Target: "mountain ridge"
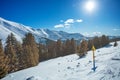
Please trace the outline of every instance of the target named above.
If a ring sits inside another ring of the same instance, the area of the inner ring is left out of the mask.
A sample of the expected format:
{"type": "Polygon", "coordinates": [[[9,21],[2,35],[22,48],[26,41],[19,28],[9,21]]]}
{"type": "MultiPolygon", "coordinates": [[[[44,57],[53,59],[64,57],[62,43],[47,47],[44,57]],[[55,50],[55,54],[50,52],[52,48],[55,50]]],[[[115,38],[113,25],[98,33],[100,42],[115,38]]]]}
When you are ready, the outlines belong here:
{"type": "Polygon", "coordinates": [[[7,20],[4,19],[0,17],[0,38],[3,39],[4,42],[5,40],[10,33],[13,33],[17,39],[17,40],[22,42],[22,38],[24,37],[26,33],[32,33],[34,36],[37,42],[38,40],[39,42],[39,38],[43,37],[46,38],[56,41],[57,39],[61,39],[64,40],[74,38],[76,40],[85,38],[86,37],[79,33],[69,33],[62,31],[58,31],[46,29],[36,29],[29,26],[26,26],[22,24],[15,22],[7,20]]]}

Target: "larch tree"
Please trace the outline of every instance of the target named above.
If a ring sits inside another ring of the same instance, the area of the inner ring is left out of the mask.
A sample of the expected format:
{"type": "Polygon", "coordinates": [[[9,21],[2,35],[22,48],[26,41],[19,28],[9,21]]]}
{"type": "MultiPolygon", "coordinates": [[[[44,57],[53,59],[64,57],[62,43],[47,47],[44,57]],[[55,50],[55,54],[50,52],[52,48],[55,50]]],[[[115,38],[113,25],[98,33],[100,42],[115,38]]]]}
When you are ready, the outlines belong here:
{"type": "Polygon", "coordinates": [[[15,66],[15,71],[19,70],[21,66],[22,66],[20,62],[21,62],[20,59],[22,52],[22,46],[20,42],[18,41],[17,40],[12,32],[10,35],[11,39],[11,43],[15,52],[16,58],[16,62],[14,66],[15,66]]]}
{"type": "Polygon", "coordinates": [[[71,50],[71,54],[76,53],[76,47],[77,49],[76,44],[76,43],[73,37],[71,40],[71,46],[70,44],[71,50]]]}
{"type": "Polygon", "coordinates": [[[100,48],[101,46],[100,38],[96,36],[96,37],[93,38],[93,44],[96,48],[100,48]]]}
{"type": "Polygon", "coordinates": [[[62,56],[63,52],[62,43],[60,39],[58,39],[56,43],[55,49],[56,48],[57,57],[60,56],[62,56]]]}
{"type": "Polygon", "coordinates": [[[104,46],[108,44],[109,44],[109,38],[107,36],[103,35],[102,34],[101,41],[101,45],[104,46]]]}
{"type": "Polygon", "coordinates": [[[13,72],[17,70],[16,68],[17,62],[17,58],[14,46],[12,42],[12,38],[11,35],[8,35],[6,42],[5,51],[6,56],[7,55],[10,60],[9,65],[9,72],[13,72]]]}
{"type": "Polygon", "coordinates": [[[8,72],[8,65],[9,59],[8,58],[4,53],[1,40],[0,41],[0,79],[4,77],[8,72]]]}
{"type": "Polygon", "coordinates": [[[48,57],[49,59],[54,58],[57,56],[55,48],[55,42],[54,41],[50,41],[50,43],[49,41],[47,45],[48,51],[48,57]]]}
{"type": "Polygon", "coordinates": [[[88,40],[88,50],[91,50],[93,44],[93,40],[88,40]]]}
{"type": "Polygon", "coordinates": [[[39,52],[39,60],[40,62],[48,59],[49,55],[48,54],[48,50],[45,44],[43,44],[39,42],[38,46],[39,52]]]}
{"type": "Polygon", "coordinates": [[[39,59],[38,48],[33,35],[31,33],[27,33],[29,34],[26,34],[24,39],[23,40],[23,53],[24,53],[26,57],[26,61],[25,59],[27,66],[28,67],[35,66],[39,63],[39,59]]]}
{"type": "Polygon", "coordinates": [[[64,54],[67,55],[71,54],[71,41],[68,39],[67,39],[64,45],[64,54]]]}
{"type": "Polygon", "coordinates": [[[82,42],[80,44],[80,49],[79,53],[77,53],[79,57],[82,57],[86,55],[84,54],[87,54],[88,47],[87,42],[88,41],[82,40],[82,42]]]}
{"type": "Polygon", "coordinates": [[[18,69],[19,70],[26,68],[24,67],[25,63],[24,62],[25,58],[24,60],[25,56],[23,52],[22,44],[19,42],[17,42],[16,45],[15,49],[16,51],[17,62],[17,66],[16,66],[18,69]]]}

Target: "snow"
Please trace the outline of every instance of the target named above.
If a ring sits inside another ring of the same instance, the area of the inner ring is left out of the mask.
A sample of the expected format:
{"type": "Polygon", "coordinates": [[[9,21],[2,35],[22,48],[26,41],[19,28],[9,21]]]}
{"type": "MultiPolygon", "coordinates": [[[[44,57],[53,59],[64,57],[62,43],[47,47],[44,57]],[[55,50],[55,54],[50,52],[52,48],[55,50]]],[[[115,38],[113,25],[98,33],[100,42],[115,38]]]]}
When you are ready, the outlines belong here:
{"type": "Polygon", "coordinates": [[[96,57],[95,58],[97,68],[95,72],[92,69],[93,65],[92,60],[92,51],[88,51],[88,53],[84,58],[78,59],[79,58],[76,54],[70,55],[64,57],[60,57],[46,61],[42,62],[39,63],[38,66],[33,67],[23,70],[9,74],[4,78],[1,80],[120,80],[120,40],[117,47],[113,47],[113,43],[110,43],[109,46],[104,47],[99,49],[96,49],[95,54],[96,57]]]}

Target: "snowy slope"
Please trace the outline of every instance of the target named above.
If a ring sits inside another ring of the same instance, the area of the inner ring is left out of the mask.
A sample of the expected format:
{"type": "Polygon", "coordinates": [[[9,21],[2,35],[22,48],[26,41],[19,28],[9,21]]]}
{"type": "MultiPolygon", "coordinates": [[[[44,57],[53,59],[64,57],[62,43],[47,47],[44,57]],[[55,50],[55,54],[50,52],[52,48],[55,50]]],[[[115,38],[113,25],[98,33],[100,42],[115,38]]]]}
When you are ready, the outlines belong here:
{"type": "Polygon", "coordinates": [[[18,40],[21,41],[22,41],[22,39],[26,33],[30,32],[31,33],[35,36],[37,42],[39,39],[39,38],[44,37],[52,40],[63,39],[72,39],[70,38],[78,39],[82,39],[84,36],[79,33],[75,33],[71,34],[66,32],[60,31],[55,31],[47,29],[35,29],[28,26],[23,25],[18,23],[6,20],[2,18],[0,18],[0,38],[3,39],[4,42],[5,40],[8,35],[8,34],[13,33],[18,40]]]}
{"type": "Polygon", "coordinates": [[[85,58],[78,59],[78,56],[76,54],[70,55],[64,57],[60,57],[55,59],[53,59],[39,63],[39,65],[38,66],[23,70],[13,73],[12,73],[8,75],[4,78],[1,80],[120,80],[120,40],[117,47],[113,47],[113,43],[107,46],[96,50],[95,52],[96,60],[96,64],[97,68],[95,72],[94,72],[91,70],[92,66],[92,51],[89,51],[85,58]]]}

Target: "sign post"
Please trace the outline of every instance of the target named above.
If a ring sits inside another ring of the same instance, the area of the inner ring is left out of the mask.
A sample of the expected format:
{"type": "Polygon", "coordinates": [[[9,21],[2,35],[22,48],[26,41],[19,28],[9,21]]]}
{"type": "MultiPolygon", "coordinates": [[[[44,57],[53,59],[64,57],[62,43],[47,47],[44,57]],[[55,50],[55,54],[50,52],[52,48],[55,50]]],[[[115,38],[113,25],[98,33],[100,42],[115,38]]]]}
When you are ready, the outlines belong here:
{"type": "Polygon", "coordinates": [[[93,44],[92,48],[93,54],[93,66],[92,71],[93,69],[94,73],[97,67],[95,67],[95,55],[94,51],[96,50],[93,44]]]}

